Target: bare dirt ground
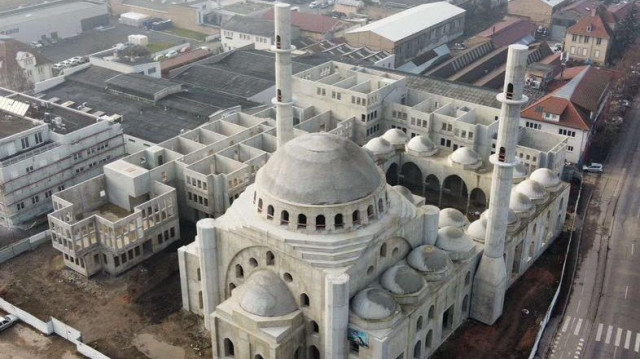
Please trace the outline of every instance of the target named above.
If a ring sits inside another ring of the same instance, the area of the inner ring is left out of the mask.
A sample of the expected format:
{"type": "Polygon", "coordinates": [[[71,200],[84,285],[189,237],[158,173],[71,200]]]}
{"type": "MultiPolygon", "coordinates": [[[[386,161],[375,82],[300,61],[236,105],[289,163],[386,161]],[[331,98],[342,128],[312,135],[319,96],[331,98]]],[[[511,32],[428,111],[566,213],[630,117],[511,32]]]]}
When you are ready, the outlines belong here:
{"type": "MultiPolygon", "coordinates": [[[[79,359],[83,357],[75,354],[75,346],[61,338],[54,336],[48,337],[27,325],[22,323],[18,323],[0,333],[0,359],[20,359],[25,358],[38,359],[50,358],[79,359]]],[[[7,313],[0,312],[1,316],[7,313]]]]}
{"type": "Polygon", "coordinates": [[[541,322],[552,299],[559,281],[568,238],[567,234],[563,233],[532,266],[507,292],[503,315],[493,326],[488,326],[473,320],[469,320],[458,329],[433,355],[432,359],[445,359],[454,358],[459,359],[528,358],[541,322]]]}
{"type": "MultiPolygon", "coordinates": [[[[45,321],[52,315],[81,331],[85,342],[113,358],[187,359],[211,356],[210,339],[202,324],[202,319],[181,310],[181,299],[176,248],[182,244],[177,244],[118,277],[98,275],[88,279],[64,267],[60,253],[47,244],[0,265],[0,296],[45,321]]],[[[49,358],[64,358],[63,353],[59,352],[49,358]]]]}

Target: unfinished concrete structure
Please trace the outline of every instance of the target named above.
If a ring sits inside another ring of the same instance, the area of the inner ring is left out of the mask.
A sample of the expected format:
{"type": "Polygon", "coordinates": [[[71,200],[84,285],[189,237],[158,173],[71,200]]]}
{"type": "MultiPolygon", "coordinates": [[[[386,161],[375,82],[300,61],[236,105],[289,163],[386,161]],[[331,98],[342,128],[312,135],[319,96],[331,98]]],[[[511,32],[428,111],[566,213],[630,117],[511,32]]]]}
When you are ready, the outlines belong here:
{"type": "MultiPolygon", "coordinates": [[[[460,211],[424,205],[424,199],[401,186],[392,187],[385,180],[383,155],[402,157],[401,150],[415,156],[433,156],[439,149],[427,136],[417,136],[409,142],[406,132],[394,128],[362,149],[345,137],[348,128],[356,139],[357,126],[337,128],[325,120],[319,124],[339,135],[324,133],[302,134],[283,144],[255,174],[255,182],[247,187],[220,218],[199,220],[197,241],[178,250],[184,309],[203,315],[206,326],[212,333],[213,358],[427,358],[470,314],[471,299],[477,287],[483,295],[491,292],[475,284],[478,263],[499,252],[505,281],[504,289],[519,277],[556,237],[563,225],[569,189],[550,168],[538,168],[511,191],[512,169],[494,171],[492,193],[498,202],[472,224],[460,211]],[[488,236],[503,231],[503,239],[488,236]],[[491,221],[491,216],[499,214],[499,222],[491,221]]],[[[316,84],[311,90],[321,97],[313,106],[327,106],[340,115],[344,112],[356,122],[376,121],[376,110],[359,115],[367,105],[383,105],[370,90],[374,83],[377,90],[402,79],[374,82],[370,71],[329,63],[295,75],[316,84]],[[360,95],[341,92],[359,85],[360,95]],[[345,87],[324,87],[338,82],[345,87]]],[[[510,147],[509,166],[515,165],[518,96],[503,106],[503,119],[498,126],[498,147],[510,147]]],[[[451,154],[449,168],[473,172],[483,167],[484,162],[471,147],[461,147],[451,154]]],[[[522,75],[518,82],[524,82],[524,64],[521,57],[514,60],[522,71],[508,71],[507,80],[522,75]]],[[[483,302],[497,308],[504,295],[494,295],[483,302]]],[[[477,318],[484,321],[501,313],[476,311],[477,318]]],[[[313,95],[298,94],[294,85],[294,95],[301,105],[313,95]]],[[[494,168],[506,161],[494,160],[494,168]]],[[[383,98],[393,98],[393,90],[383,98]]]]}
{"type": "Polygon", "coordinates": [[[124,155],[123,135],[121,126],[114,117],[101,115],[88,108],[82,111],[76,109],[72,102],[60,105],[47,101],[0,88],[0,225],[8,227],[23,226],[31,226],[36,222],[45,220],[44,215],[52,210],[51,198],[53,194],[101,173],[103,165],[124,155]]]}

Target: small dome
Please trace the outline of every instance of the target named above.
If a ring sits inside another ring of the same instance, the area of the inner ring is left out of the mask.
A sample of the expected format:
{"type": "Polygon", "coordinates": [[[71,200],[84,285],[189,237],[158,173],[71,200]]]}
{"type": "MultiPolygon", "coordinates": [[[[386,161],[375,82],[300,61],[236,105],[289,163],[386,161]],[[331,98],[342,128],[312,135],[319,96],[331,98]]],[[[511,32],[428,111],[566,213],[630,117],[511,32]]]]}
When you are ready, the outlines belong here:
{"type": "Polygon", "coordinates": [[[422,245],[412,250],[407,257],[407,261],[410,266],[423,274],[439,275],[446,275],[453,264],[446,252],[434,246],[428,245],[422,245]]]}
{"type": "Polygon", "coordinates": [[[465,228],[469,223],[469,221],[464,214],[458,210],[453,208],[445,208],[440,211],[438,227],[441,228],[449,226],[460,228],[465,228]]]}
{"type": "Polygon", "coordinates": [[[487,225],[487,221],[486,217],[481,216],[479,219],[471,223],[467,229],[466,232],[468,236],[477,241],[484,242],[486,238],[487,225]]]}
{"type": "MultiPolygon", "coordinates": [[[[518,220],[518,217],[513,209],[509,208],[508,213],[507,225],[511,225],[515,224],[518,220]]],[[[481,215],[480,218],[485,220],[488,224],[488,220],[489,210],[485,210],[481,215]]]]}
{"type": "Polygon", "coordinates": [[[320,205],[343,204],[364,198],[375,192],[384,182],[383,176],[374,162],[364,150],[353,142],[343,137],[325,133],[314,133],[300,136],[293,139],[277,150],[262,168],[258,171],[256,179],[256,188],[269,194],[278,200],[296,204],[311,205],[320,205]]]}
{"type": "Polygon", "coordinates": [[[359,317],[366,320],[379,320],[387,318],[396,312],[398,305],[391,295],[379,288],[366,288],[355,295],[351,301],[351,310],[359,317]]]}
{"type": "Polygon", "coordinates": [[[520,183],[515,187],[516,191],[522,193],[528,197],[535,202],[542,202],[546,200],[548,196],[547,192],[542,185],[537,182],[530,179],[527,179],[520,183]]]}
{"type": "Polygon", "coordinates": [[[241,296],[239,302],[241,308],[252,314],[264,317],[273,317],[282,316],[294,312],[297,308],[295,300],[285,283],[274,272],[267,270],[260,270],[252,274],[242,286],[237,289],[241,291],[241,296]]]}
{"type": "Polygon", "coordinates": [[[477,153],[472,149],[468,147],[461,147],[454,151],[450,156],[451,161],[460,165],[467,166],[472,166],[481,164],[481,160],[477,153]]]}
{"type": "Polygon", "coordinates": [[[462,260],[470,258],[473,254],[475,250],[475,245],[465,233],[459,228],[450,226],[442,228],[438,232],[438,237],[436,243],[437,247],[447,252],[452,260],[462,260]]]}
{"type": "Polygon", "coordinates": [[[407,142],[409,138],[406,133],[399,129],[390,129],[383,134],[382,137],[389,142],[392,146],[397,147],[404,147],[407,142]]]}
{"type": "Polygon", "coordinates": [[[383,274],[380,280],[383,287],[384,288],[393,294],[398,295],[404,295],[418,292],[425,284],[424,279],[413,269],[403,264],[397,265],[390,268],[383,274]]]}
{"type": "Polygon", "coordinates": [[[377,137],[368,141],[363,147],[363,148],[367,150],[375,156],[386,156],[391,154],[395,151],[392,146],[388,141],[381,137],[377,137]]]}
{"type": "Polygon", "coordinates": [[[414,202],[413,201],[413,195],[409,189],[401,185],[396,185],[392,187],[396,190],[406,198],[410,201],[414,202]]]}
{"type": "Polygon", "coordinates": [[[541,185],[546,189],[551,190],[556,190],[560,187],[561,181],[560,179],[554,172],[547,168],[539,168],[531,173],[530,179],[537,182],[541,185]]]}
{"type": "Polygon", "coordinates": [[[414,155],[421,156],[426,156],[424,157],[432,156],[436,153],[438,149],[435,145],[429,138],[428,136],[416,136],[409,141],[406,146],[406,151],[414,155]]]}
{"type": "Polygon", "coordinates": [[[519,192],[514,188],[511,193],[510,200],[509,208],[513,210],[516,214],[521,213],[527,213],[531,211],[534,207],[532,202],[529,197],[524,194],[519,192]]]}

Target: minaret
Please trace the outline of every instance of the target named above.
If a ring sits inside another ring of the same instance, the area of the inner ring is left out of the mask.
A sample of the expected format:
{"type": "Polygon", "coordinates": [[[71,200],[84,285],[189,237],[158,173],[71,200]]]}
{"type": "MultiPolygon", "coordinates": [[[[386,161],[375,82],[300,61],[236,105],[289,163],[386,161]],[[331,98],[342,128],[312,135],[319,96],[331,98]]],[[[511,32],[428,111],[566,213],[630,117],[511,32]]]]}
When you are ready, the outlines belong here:
{"type": "Polygon", "coordinates": [[[502,103],[496,148],[496,154],[490,156],[490,160],[493,165],[493,172],[490,195],[489,212],[484,252],[476,272],[473,285],[470,316],[478,321],[491,325],[501,316],[507,287],[508,277],[505,262],[503,257],[506,238],[509,205],[513,175],[513,168],[517,164],[516,155],[517,139],[521,106],[529,100],[523,93],[525,75],[528,53],[528,47],[523,45],[510,45],[508,52],[504,88],[503,92],[497,95],[497,100],[502,103]]]}
{"type": "Polygon", "coordinates": [[[291,12],[289,4],[282,3],[278,3],[274,5],[275,11],[275,40],[276,44],[271,48],[274,53],[275,51],[276,95],[271,102],[276,106],[277,136],[277,146],[280,147],[293,138],[293,118],[292,81],[291,52],[295,49],[291,45],[291,12]]]}

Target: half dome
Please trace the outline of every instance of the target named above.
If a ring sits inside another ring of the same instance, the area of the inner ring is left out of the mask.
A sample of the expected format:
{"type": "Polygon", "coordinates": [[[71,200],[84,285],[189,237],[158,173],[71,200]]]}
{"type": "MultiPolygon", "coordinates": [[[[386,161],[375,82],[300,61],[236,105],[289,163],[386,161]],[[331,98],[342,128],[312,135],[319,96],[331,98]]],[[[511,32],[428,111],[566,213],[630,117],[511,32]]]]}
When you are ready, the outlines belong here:
{"type": "Polygon", "coordinates": [[[403,264],[400,264],[392,267],[385,271],[380,280],[383,288],[396,295],[404,295],[416,293],[422,289],[425,285],[424,279],[413,269],[403,264]]]}
{"type": "Polygon", "coordinates": [[[407,263],[414,269],[426,276],[426,280],[442,280],[447,276],[453,264],[446,252],[432,245],[422,245],[412,250],[407,257],[407,263]]]}
{"type": "Polygon", "coordinates": [[[442,228],[438,231],[438,237],[435,245],[448,253],[452,260],[464,260],[469,258],[475,253],[475,245],[469,237],[459,228],[450,226],[442,228]]]}
{"type": "Polygon", "coordinates": [[[240,307],[251,314],[264,317],[273,317],[282,316],[294,312],[297,308],[295,300],[285,283],[274,272],[267,270],[260,270],[252,274],[242,286],[237,289],[241,291],[239,302],[240,307]]]}
{"type": "Polygon", "coordinates": [[[361,199],[375,192],[383,183],[383,176],[369,155],[361,148],[353,142],[343,137],[325,133],[314,133],[300,136],[290,141],[275,152],[267,163],[258,171],[256,181],[256,188],[269,194],[279,200],[296,204],[311,205],[323,205],[342,204],[361,199]]]}
{"type": "Polygon", "coordinates": [[[416,136],[409,141],[406,146],[406,151],[413,155],[427,157],[432,156],[437,153],[438,149],[436,145],[426,136],[416,136]]]}
{"type": "Polygon", "coordinates": [[[359,317],[366,320],[381,320],[389,317],[397,311],[398,305],[391,295],[379,288],[366,288],[355,295],[351,301],[351,310],[359,317]]]}
{"type": "Polygon", "coordinates": [[[518,184],[515,188],[516,191],[521,193],[525,195],[531,199],[535,203],[539,203],[544,202],[548,198],[548,194],[543,186],[539,183],[531,179],[527,179],[518,184]]]}
{"type": "Polygon", "coordinates": [[[375,156],[386,156],[390,155],[394,153],[394,149],[392,145],[388,141],[381,137],[377,137],[368,141],[363,147],[363,148],[367,150],[375,156]]]}
{"type": "Polygon", "coordinates": [[[451,226],[459,228],[465,228],[469,224],[469,220],[467,218],[463,213],[456,209],[452,208],[445,208],[440,211],[438,227],[441,228],[451,226]]]}
{"type": "Polygon", "coordinates": [[[539,168],[531,173],[530,179],[540,184],[546,189],[551,191],[555,191],[560,188],[561,182],[560,178],[552,171],[547,168],[539,168]]]}

